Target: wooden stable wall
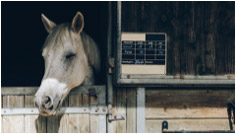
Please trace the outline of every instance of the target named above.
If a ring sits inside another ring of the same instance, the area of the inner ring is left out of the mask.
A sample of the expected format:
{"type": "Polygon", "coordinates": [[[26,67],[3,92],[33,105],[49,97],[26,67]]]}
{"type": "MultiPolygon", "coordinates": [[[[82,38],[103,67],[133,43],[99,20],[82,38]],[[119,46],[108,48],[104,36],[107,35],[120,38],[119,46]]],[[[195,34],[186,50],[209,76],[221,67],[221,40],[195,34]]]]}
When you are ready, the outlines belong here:
{"type": "MultiPolygon", "coordinates": [[[[121,2],[121,32],[163,32],[167,34],[167,76],[183,76],[187,75],[196,76],[209,76],[228,75],[227,79],[231,79],[231,74],[234,78],[235,70],[235,2],[171,2],[173,1],[163,2],[156,1],[148,2],[142,2],[121,2]]],[[[227,111],[227,104],[235,100],[235,95],[234,86],[230,87],[232,89],[218,88],[208,88],[204,87],[198,89],[190,87],[181,88],[181,84],[177,89],[168,84],[165,88],[158,88],[146,89],[145,113],[146,117],[146,132],[161,132],[162,122],[166,120],[169,124],[169,130],[177,131],[178,130],[193,130],[197,131],[210,130],[230,130],[230,128],[227,111]],[[172,87],[171,90],[167,87],[172,87]]],[[[134,108],[137,102],[135,98],[136,89],[124,88],[119,88],[114,91],[114,108],[126,114],[126,120],[114,122],[113,132],[136,132],[137,128],[134,122],[137,121],[134,108]]]]}
{"type": "MultiPolygon", "coordinates": [[[[3,116],[2,114],[2,128],[1,132],[5,133],[9,133],[13,132],[14,133],[19,132],[23,133],[38,132],[43,133],[47,132],[48,133],[65,132],[69,132],[74,133],[72,132],[81,133],[79,132],[86,133],[91,132],[95,133],[98,132],[98,115],[82,114],[62,114],[64,115],[60,115],[53,117],[44,117],[36,115],[17,115],[3,116]]],[[[34,107],[34,95],[13,95],[15,96],[9,95],[5,96],[1,95],[2,103],[2,108],[30,108],[34,107]]],[[[70,94],[69,96],[63,104],[62,106],[67,107],[75,107],[95,105],[98,103],[96,96],[91,96],[87,94],[70,94]]],[[[38,89],[35,87],[28,87],[27,86],[28,92],[30,88],[33,90],[38,89]]],[[[11,90],[11,87],[6,89],[11,90]]],[[[24,89],[20,87],[19,87],[18,89],[24,89]]]]}
{"type": "MultiPolygon", "coordinates": [[[[230,130],[230,129],[227,111],[227,104],[232,102],[235,97],[235,91],[227,89],[226,90],[222,89],[197,89],[193,90],[189,89],[181,89],[177,90],[169,89],[146,89],[145,111],[146,127],[146,132],[154,133],[158,133],[162,132],[162,121],[168,121],[169,125],[169,130],[175,131],[179,130],[192,131],[230,130]]],[[[137,132],[137,124],[136,126],[137,119],[136,115],[137,110],[136,107],[137,103],[136,98],[137,92],[135,88],[119,88],[114,91],[113,106],[113,115],[120,114],[125,115],[125,120],[115,121],[113,123],[113,132],[118,133],[122,133],[137,132]]]]}
{"type": "Polygon", "coordinates": [[[194,2],[176,2],[172,1],[166,2],[161,2],[155,1],[149,2],[143,1],[145,2],[122,2],[121,28],[122,32],[163,32],[167,33],[167,74],[170,75],[184,74],[195,75],[215,75],[234,74],[235,70],[235,6],[234,2],[194,2]]]}

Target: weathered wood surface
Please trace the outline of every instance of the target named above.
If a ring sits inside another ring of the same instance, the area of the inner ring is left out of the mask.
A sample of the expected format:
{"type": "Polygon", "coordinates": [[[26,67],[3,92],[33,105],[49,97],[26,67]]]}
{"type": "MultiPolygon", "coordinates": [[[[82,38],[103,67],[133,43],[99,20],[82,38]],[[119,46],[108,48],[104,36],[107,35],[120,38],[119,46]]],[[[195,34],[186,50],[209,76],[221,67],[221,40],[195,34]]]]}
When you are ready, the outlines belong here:
{"type": "MultiPolygon", "coordinates": [[[[200,131],[225,130],[230,130],[228,123],[229,125],[229,123],[227,119],[176,119],[174,120],[166,120],[168,123],[168,130],[173,131],[183,131],[181,130],[190,131],[200,131]]],[[[162,122],[165,120],[146,120],[146,132],[149,133],[161,133],[162,131],[162,122]]]]}
{"type": "MultiPolygon", "coordinates": [[[[24,115],[17,115],[13,116],[2,116],[2,132],[5,133],[24,133],[25,131],[25,120],[24,115]]],[[[20,108],[24,107],[24,96],[2,96],[2,100],[3,108],[20,108]]]]}
{"type": "Polygon", "coordinates": [[[136,119],[137,115],[136,109],[137,103],[137,93],[136,88],[130,88],[132,89],[128,89],[127,92],[127,116],[126,114],[127,118],[126,116],[127,120],[127,133],[132,133],[136,132],[137,128],[136,121],[137,123],[137,117],[136,119]]]}
{"type": "MultiPolygon", "coordinates": [[[[98,133],[98,115],[90,115],[90,132],[93,133],[98,133]]],[[[96,101],[96,96],[90,96],[90,104],[93,105],[97,105],[98,103],[97,99],[96,101]]]]}
{"type": "MultiPolygon", "coordinates": [[[[94,132],[98,132],[98,115],[82,114],[62,114],[64,115],[59,115],[52,117],[43,117],[39,115],[20,115],[6,116],[2,116],[2,132],[16,132],[29,133],[34,132],[32,133],[38,132],[43,133],[47,132],[48,133],[54,133],[58,132],[63,133],[67,132],[76,133],[80,132],[85,133],[94,132]]],[[[22,88],[18,87],[21,93],[24,89],[27,93],[27,95],[14,96],[14,95],[1,95],[2,103],[2,108],[30,108],[34,107],[34,95],[29,95],[27,91],[29,91],[27,88],[23,87],[22,88]]],[[[70,106],[71,107],[81,107],[79,106],[88,107],[94,105],[98,105],[98,100],[97,96],[92,96],[88,94],[82,94],[79,92],[74,92],[68,96],[65,100],[62,105],[64,107],[70,106]]],[[[28,89],[36,89],[35,87],[31,87],[28,89]]]]}
{"type": "MultiPolygon", "coordinates": [[[[235,90],[213,89],[200,89],[192,90],[186,89],[172,90],[164,89],[166,90],[147,89],[146,92],[146,132],[161,132],[161,125],[162,121],[167,120],[169,123],[169,130],[229,130],[229,123],[227,113],[227,103],[230,103],[235,97],[235,90]]],[[[99,121],[98,120],[98,115],[78,114],[66,114],[55,117],[46,118],[40,116],[38,117],[34,115],[6,116],[2,116],[2,132],[94,132],[98,132],[99,121]],[[15,127],[8,127],[14,124],[19,124],[15,127]],[[36,124],[32,123],[36,120],[36,124]]],[[[114,89],[113,96],[113,107],[112,111],[114,115],[124,114],[125,120],[116,121],[112,122],[113,126],[113,132],[136,132],[137,128],[137,121],[136,117],[137,111],[136,107],[137,103],[137,90],[134,88],[121,88],[117,89],[114,89]]],[[[89,96],[86,94],[71,94],[62,105],[65,106],[77,106],[98,105],[97,96],[89,96]]],[[[25,96],[2,96],[3,107],[33,107],[33,96],[27,95],[25,96]]]]}
{"type": "Polygon", "coordinates": [[[137,102],[137,93],[136,88],[114,88],[113,95],[112,108],[112,112],[113,118],[118,117],[120,117],[120,115],[123,115],[124,119],[125,120],[121,120],[113,121],[112,124],[113,133],[135,133],[137,128],[136,129],[136,125],[137,119],[136,118],[137,108],[136,110],[137,102]]]}
{"type": "MultiPolygon", "coordinates": [[[[126,115],[126,106],[127,102],[126,89],[122,88],[120,88],[115,91],[117,91],[116,96],[117,94],[116,99],[116,113],[119,114],[126,115]]],[[[125,120],[122,120],[116,121],[116,133],[126,133],[127,129],[126,131],[127,121],[125,117],[125,120]]]]}
{"type": "Polygon", "coordinates": [[[147,89],[146,92],[146,132],[161,132],[161,127],[163,121],[167,120],[169,124],[168,130],[176,131],[181,130],[197,131],[212,130],[230,130],[227,109],[227,104],[232,102],[235,97],[235,90],[225,90],[221,89],[215,90],[205,90],[201,89],[195,90],[161,90],[147,89]]]}
{"type": "Polygon", "coordinates": [[[146,2],[122,2],[122,32],[166,32],[168,37],[167,46],[167,75],[190,74],[197,75],[234,74],[235,70],[235,10],[234,12],[235,6],[234,2],[146,2]]]}
{"type": "Polygon", "coordinates": [[[146,93],[146,118],[176,118],[174,117],[183,118],[226,118],[228,117],[227,112],[227,104],[233,101],[235,97],[235,91],[233,90],[147,90],[146,93]]]}

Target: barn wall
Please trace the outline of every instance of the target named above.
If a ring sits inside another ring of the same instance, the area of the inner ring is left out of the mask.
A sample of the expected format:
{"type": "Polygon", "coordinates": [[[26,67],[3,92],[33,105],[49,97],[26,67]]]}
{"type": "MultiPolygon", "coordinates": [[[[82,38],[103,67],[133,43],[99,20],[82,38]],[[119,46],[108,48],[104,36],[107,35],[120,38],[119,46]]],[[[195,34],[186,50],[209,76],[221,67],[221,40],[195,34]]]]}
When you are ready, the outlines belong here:
{"type": "Polygon", "coordinates": [[[235,10],[235,6],[234,2],[122,2],[122,14],[121,23],[123,32],[166,32],[168,37],[167,46],[167,75],[185,74],[202,75],[217,74],[221,75],[226,74],[234,74],[235,70],[235,10]]]}
{"type": "MultiPolygon", "coordinates": [[[[158,133],[162,132],[162,121],[168,121],[169,126],[169,130],[175,131],[179,130],[192,131],[201,131],[224,130],[230,130],[227,109],[227,104],[232,102],[235,97],[235,90],[215,89],[197,89],[193,90],[189,89],[181,89],[177,90],[169,89],[161,90],[163,89],[146,89],[145,101],[145,105],[146,132],[158,133]]],[[[136,108],[137,104],[137,90],[134,88],[119,88],[114,90],[113,107],[113,115],[121,114],[125,115],[125,120],[113,121],[113,132],[120,133],[137,132],[137,116],[136,118],[137,110],[136,108]]]]}

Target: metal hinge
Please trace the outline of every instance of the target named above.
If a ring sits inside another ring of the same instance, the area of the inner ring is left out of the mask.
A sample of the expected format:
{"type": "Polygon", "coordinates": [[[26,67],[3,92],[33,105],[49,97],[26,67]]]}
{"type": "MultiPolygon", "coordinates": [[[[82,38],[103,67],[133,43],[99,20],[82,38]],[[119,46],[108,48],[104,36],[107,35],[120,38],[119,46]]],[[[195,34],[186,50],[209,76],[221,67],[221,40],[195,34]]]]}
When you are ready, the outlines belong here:
{"type": "Polygon", "coordinates": [[[108,59],[108,73],[111,74],[113,73],[113,70],[115,62],[113,61],[115,61],[114,58],[110,57],[108,59]]]}

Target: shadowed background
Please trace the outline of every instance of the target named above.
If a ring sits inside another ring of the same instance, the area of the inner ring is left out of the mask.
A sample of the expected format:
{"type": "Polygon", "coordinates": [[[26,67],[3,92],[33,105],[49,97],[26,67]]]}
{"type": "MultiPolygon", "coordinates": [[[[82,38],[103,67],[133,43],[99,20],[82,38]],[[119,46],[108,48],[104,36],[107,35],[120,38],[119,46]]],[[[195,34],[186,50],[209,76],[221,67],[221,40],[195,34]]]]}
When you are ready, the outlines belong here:
{"type": "Polygon", "coordinates": [[[45,29],[42,23],[41,18],[41,13],[44,13],[46,16],[57,24],[65,22],[72,22],[72,20],[77,11],[81,11],[83,13],[85,20],[85,24],[84,31],[88,33],[95,41],[98,44],[101,51],[102,63],[104,66],[102,72],[103,72],[99,83],[105,82],[105,67],[106,47],[107,25],[107,14],[108,2],[1,2],[2,4],[1,11],[2,19],[2,37],[1,44],[2,50],[1,54],[2,58],[2,65],[1,86],[39,86],[44,73],[44,63],[43,58],[41,55],[41,48],[48,34],[45,29]]]}

